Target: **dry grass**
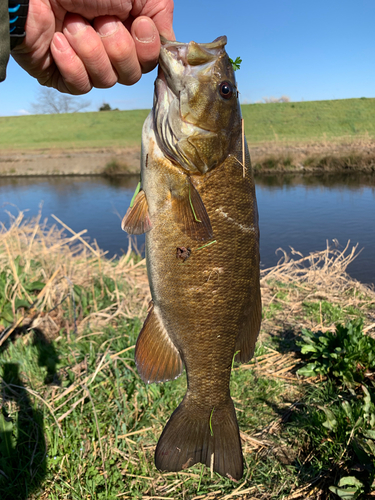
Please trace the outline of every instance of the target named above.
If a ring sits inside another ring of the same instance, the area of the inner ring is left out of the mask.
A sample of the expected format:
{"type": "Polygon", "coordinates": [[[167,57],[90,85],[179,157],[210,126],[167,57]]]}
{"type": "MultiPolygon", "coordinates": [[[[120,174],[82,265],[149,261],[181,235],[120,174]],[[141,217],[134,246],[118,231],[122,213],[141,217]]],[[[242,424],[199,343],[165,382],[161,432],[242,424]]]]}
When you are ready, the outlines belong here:
{"type": "MultiPolygon", "coordinates": [[[[14,305],[17,298],[25,297],[34,306],[29,310],[18,312],[17,323],[34,327],[43,328],[47,337],[56,336],[61,328],[66,328],[69,336],[71,328],[77,329],[80,334],[89,322],[92,330],[100,329],[103,324],[109,324],[115,317],[132,318],[138,317],[147,307],[149,299],[148,283],[145,268],[145,259],[141,260],[133,253],[130,243],[127,252],[114,263],[114,258],[109,260],[95,242],[91,244],[83,238],[86,230],[76,233],[56,217],[57,224],[47,228],[46,220],[41,223],[41,215],[31,220],[25,219],[24,213],[20,212],[17,218],[13,218],[9,229],[2,226],[0,234],[0,268],[6,271],[9,285],[5,289],[5,298],[14,305]],[[84,317],[77,317],[73,323],[66,322],[63,316],[62,302],[67,299],[72,310],[74,306],[73,284],[90,291],[97,283],[101,283],[102,293],[110,294],[111,304],[104,309],[99,309],[94,301],[92,312],[84,317]],[[38,281],[44,282],[45,286],[36,297],[27,292],[27,282],[38,281]],[[103,280],[104,275],[115,282],[115,290],[110,293],[103,280]],[[19,271],[17,261],[21,256],[23,269],[19,271]],[[122,290],[116,285],[120,282],[127,284],[122,290]]],[[[5,339],[0,337],[0,345],[5,339]]]]}
{"type": "Polygon", "coordinates": [[[303,303],[319,303],[321,308],[323,303],[327,302],[341,309],[344,314],[347,310],[347,318],[350,319],[350,310],[356,309],[364,313],[365,327],[370,325],[375,321],[372,313],[368,311],[369,306],[375,304],[375,293],[373,287],[367,286],[353,279],[347,274],[346,269],[359,253],[357,244],[350,248],[350,240],[342,251],[338,249],[338,243],[335,239],[333,247],[328,242],[325,250],[305,256],[291,247],[290,254],[279,248],[283,256],[275,267],[261,271],[261,283],[263,307],[266,312],[270,307],[274,307],[272,319],[268,320],[266,313],[263,322],[263,331],[268,332],[276,328],[284,330],[288,328],[297,329],[305,328],[325,330],[334,328],[335,321],[330,322],[324,321],[322,310],[318,322],[314,322],[311,318],[306,318],[301,315],[303,303]]]}
{"type": "MultiPolygon", "coordinates": [[[[140,261],[132,252],[130,243],[127,252],[117,260],[107,259],[94,240],[93,245],[83,238],[86,230],[76,233],[56,217],[57,224],[47,228],[46,220],[41,222],[41,215],[29,221],[21,211],[7,230],[3,225],[0,235],[0,269],[7,269],[15,284],[6,288],[6,297],[14,306],[16,298],[25,296],[33,304],[32,308],[15,312],[15,323],[5,330],[0,324],[0,347],[18,326],[41,329],[46,338],[53,339],[63,328],[69,336],[73,329],[82,334],[88,324],[93,332],[98,331],[116,318],[131,319],[145,315],[150,297],[144,259],[140,261]],[[90,290],[99,282],[104,290],[103,276],[110,277],[116,284],[116,290],[110,294],[112,304],[104,309],[99,309],[95,303],[93,311],[86,315],[74,318],[74,297],[72,291],[73,284],[90,290]],[[30,296],[23,285],[27,276],[28,281],[42,280],[46,286],[35,296],[30,296]],[[68,301],[72,313],[68,322],[64,315],[62,305],[64,299],[68,301]],[[18,275],[15,262],[21,255],[24,263],[23,277],[18,275]],[[119,281],[126,282],[127,288],[120,290],[117,285],[119,281]]],[[[277,266],[261,271],[261,286],[264,315],[262,326],[261,341],[272,335],[289,330],[298,331],[302,328],[326,330],[334,328],[334,321],[330,323],[324,322],[321,314],[319,323],[301,315],[302,306],[307,301],[321,304],[326,301],[345,309],[353,307],[366,312],[370,304],[375,304],[375,293],[373,289],[350,278],[346,272],[347,266],[358,256],[357,245],[350,247],[350,241],[342,251],[337,248],[338,242],[334,241],[335,247],[328,244],[324,251],[313,253],[306,257],[291,247],[290,254],[279,248],[283,255],[277,266]],[[271,317],[266,314],[272,308],[271,317]]],[[[288,377],[295,364],[293,353],[281,354],[272,350],[257,360],[257,368],[275,376],[288,377]]],[[[374,317],[365,313],[365,331],[374,332],[374,317]]]]}

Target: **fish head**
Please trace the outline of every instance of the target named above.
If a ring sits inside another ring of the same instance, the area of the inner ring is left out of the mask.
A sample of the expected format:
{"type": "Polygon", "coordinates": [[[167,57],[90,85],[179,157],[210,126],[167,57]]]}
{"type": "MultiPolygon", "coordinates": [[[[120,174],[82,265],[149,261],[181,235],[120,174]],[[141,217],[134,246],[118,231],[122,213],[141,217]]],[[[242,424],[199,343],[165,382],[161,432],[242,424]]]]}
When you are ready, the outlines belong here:
{"type": "Polygon", "coordinates": [[[227,38],[223,35],[211,43],[199,44],[195,42],[185,43],[169,41],[162,38],[158,77],[155,83],[154,105],[153,109],[155,130],[158,143],[165,155],[184,169],[192,173],[204,174],[222,163],[233,149],[241,131],[241,113],[233,68],[225,49],[227,38]]]}

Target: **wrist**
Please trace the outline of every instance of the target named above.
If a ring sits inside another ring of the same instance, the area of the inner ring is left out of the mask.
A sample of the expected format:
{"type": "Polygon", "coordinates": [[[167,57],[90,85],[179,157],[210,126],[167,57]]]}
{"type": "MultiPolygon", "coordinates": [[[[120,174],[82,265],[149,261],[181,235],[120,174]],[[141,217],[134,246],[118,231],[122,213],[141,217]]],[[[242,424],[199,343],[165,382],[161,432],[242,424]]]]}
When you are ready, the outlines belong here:
{"type": "Polygon", "coordinates": [[[29,0],[8,0],[9,21],[10,39],[10,46],[11,50],[15,48],[18,44],[22,43],[22,42],[26,35],[25,30],[26,19],[27,17],[29,0]]]}

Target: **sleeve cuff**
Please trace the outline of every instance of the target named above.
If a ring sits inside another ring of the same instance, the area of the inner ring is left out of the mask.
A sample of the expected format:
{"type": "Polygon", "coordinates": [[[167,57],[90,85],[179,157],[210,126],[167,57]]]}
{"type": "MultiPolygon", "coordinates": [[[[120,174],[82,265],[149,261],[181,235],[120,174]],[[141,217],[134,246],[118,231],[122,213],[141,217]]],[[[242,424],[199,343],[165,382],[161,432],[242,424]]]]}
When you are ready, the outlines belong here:
{"type": "Polygon", "coordinates": [[[10,45],[12,51],[16,46],[22,42],[26,35],[25,28],[28,10],[28,0],[9,0],[8,6],[9,18],[10,45]]]}

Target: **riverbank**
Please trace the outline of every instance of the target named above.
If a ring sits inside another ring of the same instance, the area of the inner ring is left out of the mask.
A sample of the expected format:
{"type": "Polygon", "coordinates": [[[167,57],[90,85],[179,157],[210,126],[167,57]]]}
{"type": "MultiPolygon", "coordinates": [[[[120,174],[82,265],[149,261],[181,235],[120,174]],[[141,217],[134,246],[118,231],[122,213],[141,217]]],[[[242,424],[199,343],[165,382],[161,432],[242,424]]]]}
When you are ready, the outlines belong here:
{"type": "Polygon", "coordinates": [[[186,388],[185,375],[172,382],[145,386],[139,378],[134,361],[135,342],[146,314],[149,298],[145,262],[129,251],[118,260],[108,260],[98,246],[83,239],[84,230],[77,233],[58,224],[51,228],[41,223],[40,217],[27,222],[21,212],[9,229],[2,228],[0,234],[0,265],[9,272],[0,283],[0,370],[2,378],[3,411],[0,415],[0,442],[4,444],[0,487],[8,499],[23,495],[31,500],[69,496],[74,500],[91,497],[116,498],[186,497],[207,500],[228,498],[282,499],[326,498],[342,477],[355,476],[357,490],[371,492],[375,460],[373,439],[375,406],[364,389],[372,390],[374,371],[359,363],[353,371],[363,373],[362,384],[352,385],[350,391],[327,375],[303,377],[296,372],[308,364],[299,347],[302,329],[307,329],[319,339],[333,331],[337,322],[362,321],[362,338],[372,337],[375,330],[375,292],[346,275],[346,268],[356,254],[356,248],[331,249],[304,257],[294,251],[276,267],[262,271],[261,287],[263,307],[263,322],[255,357],[249,364],[235,365],[231,381],[231,392],[237,410],[245,463],[244,477],[238,485],[198,464],[179,473],[161,473],[154,467],[153,456],[157,439],[170,415],[182,398],[186,388]],[[17,474],[21,466],[25,474],[17,474]]]}
{"type": "MultiPolygon", "coordinates": [[[[293,172],[304,173],[339,172],[350,172],[354,171],[369,172],[375,172],[375,141],[368,137],[355,140],[346,139],[331,141],[288,143],[277,141],[249,145],[253,168],[255,173],[272,173],[293,172]]],[[[136,174],[140,172],[140,146],[122,148],[98,148],[68,149],[50,148],[26,150],[0,150],[0,177],[26,176],[97,175],[118,176],[123,175],[136,174]]]]}
{"type": "MultiPolygon", "coordinates": [[[[375,99],[364,99],[257,104],[245,104],[241,106],[254,171],[262,173],[292,171],[308,172],[360,170],[370,172],[375,171],[375,99]]],[[[131,110],[127,111],[117,111],[7,117],[0,117],[0,176],[57,175],[123,175],[139,172],[141,136],[142,126],[149,110],[131,110]]]]}

